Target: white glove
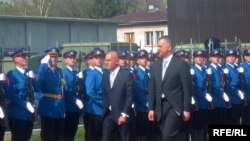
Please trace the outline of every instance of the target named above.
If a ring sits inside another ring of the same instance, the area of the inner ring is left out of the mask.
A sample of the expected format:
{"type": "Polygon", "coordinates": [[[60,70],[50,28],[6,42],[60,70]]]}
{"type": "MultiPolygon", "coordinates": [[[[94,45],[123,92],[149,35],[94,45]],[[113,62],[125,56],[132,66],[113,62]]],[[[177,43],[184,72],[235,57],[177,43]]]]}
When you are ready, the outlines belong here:
{"type": "Polygon", "coordinates": [[[46,64],[49,62],[50,56],[51,55],[46,55],[41,61],[41,63],[46,64]]]}
{"type": "Polygon", "coordinates": [[[212,98],[210,94],[208,93],[206,93],[205,98],[208,102],[212,102],[212,98]]]}
{"type": "Polygon", "coordinates": [[[243,67],[239,67],[238,70],[239,73],[243,73],[244,72],[244,68],[243,67]]]}
{"type": "Polygon", "coordinates": [[[131,106],[133,109],[135,106],[135,104],[133,102],[131,106]]]}
{"type": "Polygon", "coordinates": [[[194,69],[190,69],[190,74],[192,75],[196,74],[195,73],[194,69]]]}
{"type": "Polygon", "coordinates": [[[0,81],[5,81],[6,79],[6,77],[4,73],[1,73],[0,76],[0,81]]]}
{"type": "Polygon", "coordinates": [[[226,68],[224,69],[223,70],[224,74],[228,74],[229,72],[230,71],[226,68]]]}
{"type": "Polygon", "coordinates": [[[238,95],[242,101],[244,98],[244,93],[240,90],[238,90],[238,95]]]}
{"type": "Polygon", "coordinates": [[[82,79],[83,78],[83,74],[82,71],[77,74],[78,78],[82,79]]]}
{"type": "Polygon", "coordinates": [[[223,95],[223,99],[226,101],[224,102],[229,102],[229,98],[227,94],[224,92],[223,95]]]}
{"type": "Polygon", "coordinates": [[[194,105],[196,103],[193,97],[191,99],[191,104],[194,105]]]}
{"type": "Polygon", "coordinates": [[[28,77],[34,79],[35,77],[35,75],[33,71],[29,71],[28,73],[28,77]]]}
{"type": "Polygon", "coordinates": [[[27,108],[29,112],[34,113],[34,109],[30,102],[27,102],[26,107],[27,108]]]}
{"type": "Polygon", "coordinates": [[[77,99],[76,100],[76,104],[80,110],[81,109],[83,108],[83,104],[81,100],[77,99]]]}
{"type": "Polygon", "coordinates": [[[211,75],[212,73],[211,68],[208,68],[207,71],[206,71],[208,75],[211,75]]]}
{"type": "Polygon", "coordinates": [[[3,111],[1,107],[0,108],[0,117],[2,120],[5,116],[3,111]]]}

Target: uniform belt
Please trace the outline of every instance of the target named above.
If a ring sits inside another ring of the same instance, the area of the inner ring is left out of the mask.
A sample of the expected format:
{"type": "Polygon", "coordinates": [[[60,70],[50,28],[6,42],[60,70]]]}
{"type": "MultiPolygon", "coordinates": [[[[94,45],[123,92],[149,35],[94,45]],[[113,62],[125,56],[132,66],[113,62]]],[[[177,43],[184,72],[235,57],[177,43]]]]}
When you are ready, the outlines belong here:
{"type": "Polygon", "coordinates": [[[62,99],[63,97],[64,96],[60,94],[56,94],[44,93],[44,96],[47,97],[57,99],[62,99]]]}

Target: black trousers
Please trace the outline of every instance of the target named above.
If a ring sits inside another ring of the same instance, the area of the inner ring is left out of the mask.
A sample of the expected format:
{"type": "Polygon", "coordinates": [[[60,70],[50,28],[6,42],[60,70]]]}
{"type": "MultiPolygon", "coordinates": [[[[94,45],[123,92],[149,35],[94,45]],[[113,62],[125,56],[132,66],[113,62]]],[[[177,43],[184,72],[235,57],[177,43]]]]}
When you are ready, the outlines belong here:
{"type": "Polygon", "coordinates": [[[148,119],[148,113],[146,112],[137,112],[136,119],[136,123],[135,121],[136,127],[136,141],[149,141],[151,137],[149,136],[151,135],[150,130],[150,123],[148,119]]]}
{"type": "Polygon", "coordinates": [[[208,113],[209,111],[205,109],[199,109],[199,110],[192,113],[191,116],[191,140],[194,141],[208,141],[208,113]]]}
{"type": "Polygon", "coordinates": [[[242,124],[245,125],[250,125],[250,101],[248,101],[248,105],[243,107],[242,114],[242,124]]]}
{"type": "Polygon", "coordinates": [[[226,117],[226,108],[220,108],[222,107],[218,108],[220,107],[215,107],[213,111],[212,109],[209,114],[210,115],[209,124],[225,124],[226,122],[225,123],[226,117]]]}
{"type": "Polygon", "coordinates": [[[7,122],[6,124],[7,121],[4,119],[0,119],[0,141],[4,141],[4,138],[6,127],[7,122]]]}
{"type": "MultiPolygon", "coordinates": [[[[178,141],[179,139],[180,133],[180,129],[182,125],[183,121],[181,117],[181,116],[178,115],[175,109],[174,110],[168,101],[162,101],[162,115],[161,120],[159,125],[161,130],[162,139],[160,140],[165,141],[178,141]]],[[[180,114],[182,114],[181,112],[180,114]]]]}
{"type": "Polygon", "coordinates": [[[103,116],[90,114],[85,112],[84,116],[84,120],[85,134],[85,141],[99,141],[101,140],[102,132],[102,117],[103,116]]]}
{"type": "MultiPolygon", "coordinates": [[[[120,138],[119,140],[124,141],[133,141],[132,132],[133,132],[132,123],[129,122],[119,126],[117,124],[113,118],[111,114],[112,113],[108,113],[103,119],[102,130],[102,141],[113,141],[116,129],[119,132],[120,138]]],[[[116,139],[115,141],[117,141],[116,139]]]]}
{"type": "Polygon", "coordinates": [[[11,118],[9,118],[9,123],[11,134],[11,141],[29,141],[31,137],[32,134],[33,124],[34,126],[33,121],[23,120],[11,118]]]}
{"type": "Polygon", "coordinates": [[[239,125],[240,123],[241,110],[242,106],[241,104],[233,104],[232,102],[231,106],[232,104],[232,108],[226,110],[226,124],[228,124],[231,125],[229,124],[239,125]]]}
{"type": "Polygon", "coordinates": [[[64,137],[64,119],[58,119],[45,117],[41,117],[41,140],[44,141],[62,141],[64,137]]]}
{"type": "Polygon", "coordinates": [[[74,138],[76,134],[78,128],[79,120],[80,113],[78,112],[66,112],[65,121],[64,136],[64,141],[74,141],[74,138]]]}

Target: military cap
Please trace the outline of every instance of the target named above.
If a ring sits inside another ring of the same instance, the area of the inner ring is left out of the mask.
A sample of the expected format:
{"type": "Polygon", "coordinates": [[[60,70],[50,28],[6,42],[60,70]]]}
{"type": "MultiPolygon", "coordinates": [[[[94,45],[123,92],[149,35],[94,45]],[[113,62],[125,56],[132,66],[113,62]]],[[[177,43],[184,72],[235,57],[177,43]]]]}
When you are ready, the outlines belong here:
{"type": "Polygon", "coordinates": [[[185,53],[184,57],[189,58],[190,58],[191,52],[186,50],[185,49],[185,53]]]}
{"type": "Polygon", "coordinates": [[[128,52],[124,51],[121,50],[117,52],[119,57],[119,59],[126,59],[127,55],[127,53],[128,52]]]}
{"type": "Polygon", "coordinates": [[[61,50],[57,47],[51,47],[47,49],[46,48],[45,53],[46,53],[52,57],[57,57],[60,51],[61,50]]]}
{"type": "Polygon", "coordinates": [[[135,60],[136,58],[136,52],[128,52],[127,56],[127,60],[135,60]]]}
{"type": "Polygon", "coordinates": [[[94,57],[105,57],[105,53],[104,50],[103,50],[99,48],[97,48],[93,49],[93,51],[91,52],[91,56],[94,57]]]}
{"type": "Polygon", "coordinates": [[[27,52],[24,48],[20,48],[22,49],[19,49],[10,54],[10,57],[14,58],[17,57],[26,57],[27,56],[27,52]]]}
{"type": "Polygon", "coordinates": [[[206,57],[206,53],[205,50],[197,49],[199,50],[195,50],[193,51],[193,55],[194,59],[196,57],[206,57]]]}
{"type": "Polygon", "coordinates": [[[180,50],[176,50],[174,53],[174,56],[181,57],[185,57],[186,55],[186,51],[183,49],[178,49],[180,50]]]}
{"type": "Polygon", "coordinates": [[[217,49],[215,49],[210,52],[210,56],[213,57],[217,56],[218,57],[222,57],[223,55],[221,51],[217,49]]]}
{"type": "Polygon", "coordinates": [[[78,53],[74,50],[68,50],[70,51],[66,51],[63,55],[63,58],[76,58],[77,54],[78,53]]]}
{"type": "Polygon", "coordinates": [[[225,55],[228,56],[236,56],[234,57],[238,56],[238,54],[236,50],[234,49],[227,49],[225,55]]]}
{"type": "Polygon", "coordinates": [[[94,57],[92,55],[93,51],[94,50],[92,50],[88,52],[84,58],[84,60],[92,59],[94,57]]]}
{"type": "Polygon", "coordinates": [[[148,60],[155,60],[156,56],[156,54],[151,52],[151,53],[148,54],[148,60]]]}
{"type": "Polygon", "coordinates": [[[250,56],[250,48],[248,48],[244,50],[244,55],[246,56],[250,56]]]}
{"type": "Polygon", "coordinates": [[[136,55],[136,58],[148,58],[148,52],[145,50],[139,50],[136,55]]]}

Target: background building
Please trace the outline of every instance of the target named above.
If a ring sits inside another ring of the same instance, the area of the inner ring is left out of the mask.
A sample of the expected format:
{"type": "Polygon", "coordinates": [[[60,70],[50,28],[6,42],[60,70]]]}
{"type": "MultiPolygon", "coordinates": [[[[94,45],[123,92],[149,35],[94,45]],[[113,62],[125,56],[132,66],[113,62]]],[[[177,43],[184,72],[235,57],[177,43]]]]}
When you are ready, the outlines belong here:
{"type": "Polygon", "coordinates": [[[78,18],[66,18],[44,17],[30,17],[24,16],[26,17],[10,16],[0,16],[0,46],[5,49],[11,48],[30,47],[32,52],[42,52],[48,47],[52,46],[61,45],[65,43],[78,43],[83,42],[81,43],[92,42],[116,42],[116,33],[117,23],[111,22],[107,20],[86,19],[78,18]]]}
{"type": "Polygon", "coordinates": [[[150,5],[149,10],[142,12],[135,13],[127,15],[118,16],[111,18],[111,20],[119,23],[117,29],[117,41],[120,42],[130,42],[138,44],[142,49],[145,49],[149,51],[154,50],[154,52],[158,49],[156,48],[157,44],[157,39],[163,35],[168,35],[168,26],[167,13],[167,9],[163,9],[154,8],[154,6],[150,5]]]}

